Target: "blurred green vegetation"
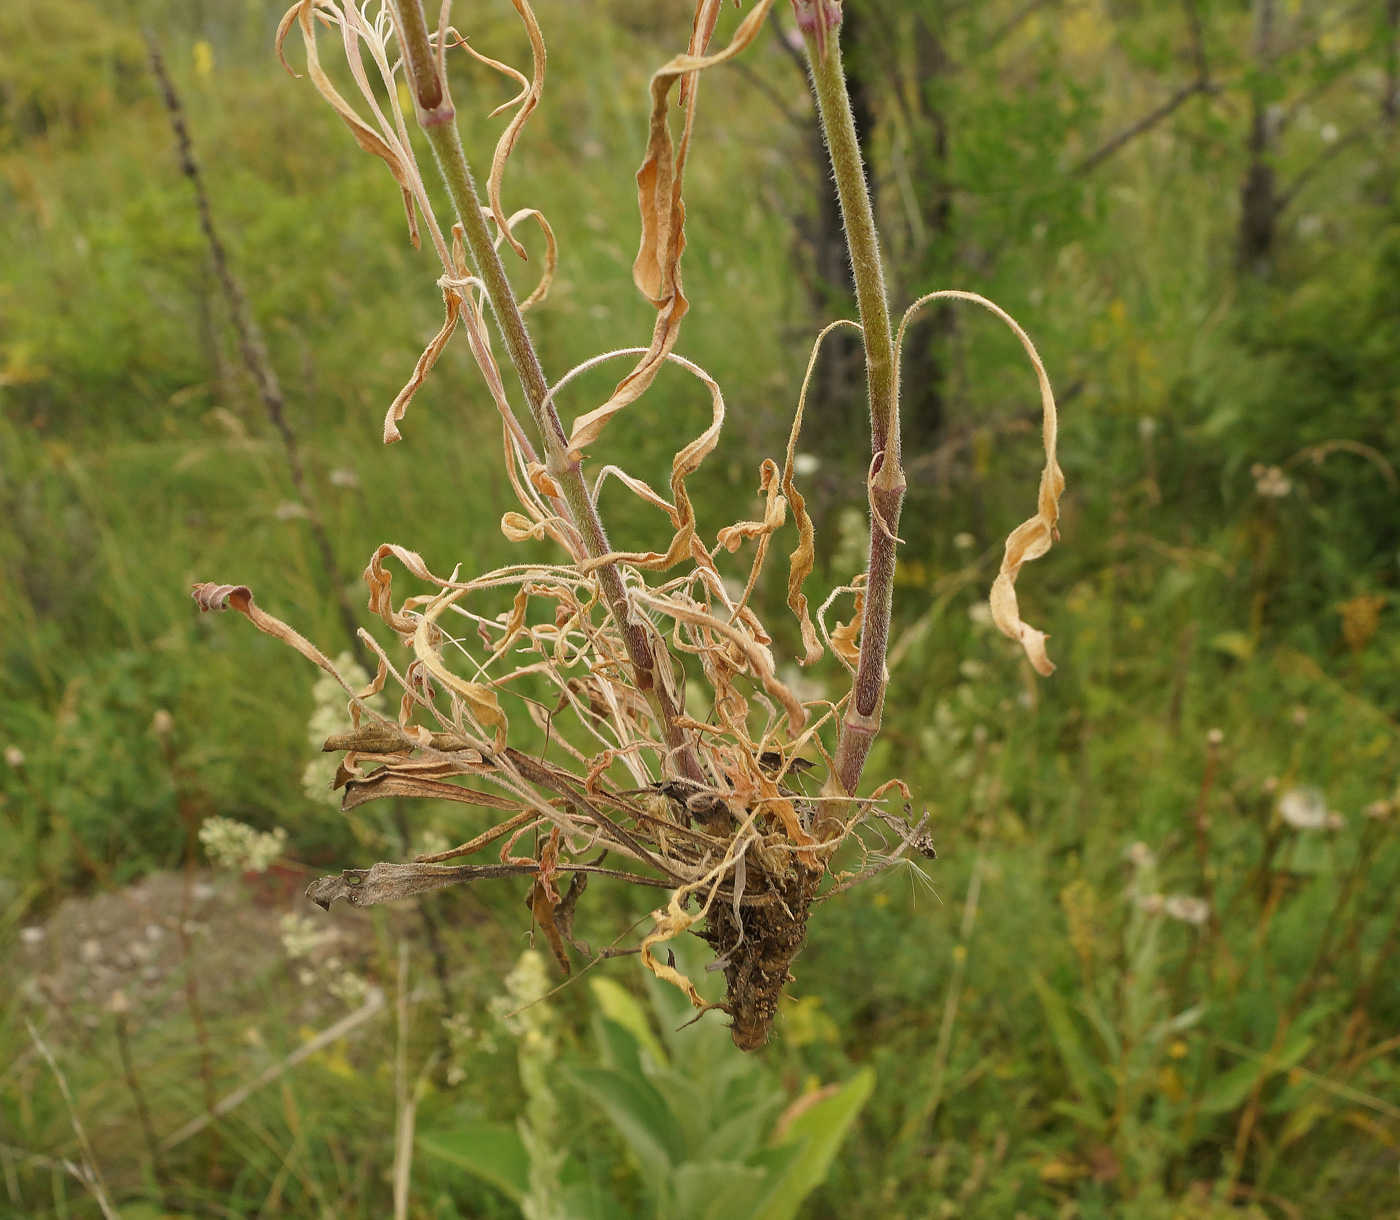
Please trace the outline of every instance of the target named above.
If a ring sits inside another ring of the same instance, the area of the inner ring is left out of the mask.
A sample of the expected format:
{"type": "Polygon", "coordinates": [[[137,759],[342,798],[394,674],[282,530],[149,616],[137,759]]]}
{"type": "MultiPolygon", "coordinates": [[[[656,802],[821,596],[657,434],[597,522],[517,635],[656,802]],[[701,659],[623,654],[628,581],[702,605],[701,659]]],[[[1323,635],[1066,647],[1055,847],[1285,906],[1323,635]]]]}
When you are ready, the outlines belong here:
{"type": "MultiPolygon", "coordinates": [[[[930,312],[905,353],[909,494],[885,730],[866,775],[903,777],[929,814],[940,858],[819,905],[764,1071],[785,1097],[874,1068],[874,1091],[805,1215],[856,1217],[1374,1217],[1400,1209],[1396,832],[1400,814],[1400,250],[1399,9],[1393,1],[1199,0],[1182,5],[846,0],[849,58],[897,306],[936,286],[978,290],[1008,308],[1036,341],[1062,402],[1063,542],[1020,578],[1025,618],[1050,632],[1056,675],[1040,682],[980,610],[1007,531],[1030,513],[1039,466],[1034,382],[1013,337],[981,310],[930,312]]],[[[441,319],[430,256],[409,246],[397,193],[303,80],[289,80],[269,50],[279,12],[260,1],[7,2],[0,9],[0,924],[7,994],[0,1011],[0,1215],[97,1216],[83,1186],[51,1165],[79,1153],[63,1097],[24,1025],[30,1019],[54,1047],[122,1215],[392,1215],[397,1053],[426,1063],[422,1124],[514,1123],[532,1097],[486,1010],[520,951],[523,888],[446,893],[412,920],[375,919],[359,968],[396,997],[400,936],[434,1001],[415,999],[401,1052],[390,1022],[313,1057],[199,1139],[152,1157],[120,1057],[134,1063],[161,1139],[270,1062],[240,1011],[210,1011],[205,1041],[182,1006],[134,1011],[125,1052],[111,1011],[35,989],[21,938],[73,902],[182,865],[196,825],[216,814],[291,833],[290,859],[311,869],[361,863],[478,828],[454,806],[410,827],[376,813],[355,824],[302,788],[315,677],[295,655],[238,621],[196,615],[187,592],[196,579],[248,583],[265,606],[334,653],[347,646],[335,603],[380,541],[416,549],[435,571],[486,569],[518,555],[496,526],[509,501],[495,413],[463,345],[450,345],[390,449],[378,445],[382,415],[441,319]],[[326,575],[235,341],[145,58],[142,30],[156,30],[184,100],[217,220],[279,371],[340,570],[326,575]]],[[[688,185],[687,320],[680,348],[725,387],[730,430],[693,487],[706,532],[748,513],[760,459],[783,445],[811,335],[843,298],[805,86],[777,34],[705,82],[688,185]]],[[[542,0],[550,85],[507,171],[506,203],[542,207],[560,236],[560,278],[531,321],[550,373],[649,335],[651,312],[630,283],[648,74],[684,42],[691,7],[678,0],[542,0]]],[[[863,526],[858,387],[834,357],[822,366],[808,433],[823,589],[851,576],[863,526]]],[[[672,452],[705,418],[704,393],[667,374],[593,455],[662,482],[672,452]]],[[[635,1215],[655,1214],[645,1163],[560,1073],[560,1142],[635,1215]]],[[[410,1215],[514,1216],[511,1195],[469,1176],[446,1184],[420,1155],[410,1215]]],[[[578,986],[558,995],[560,1057],[578,1082],[617,1052],[578,986]]],[[[463,59],[452,68],[467,149],[482,164],[503,121],[483,117],[511,88],[463,59]]],[[[251,972],[283,1054],[304,1037],[294,965],[282,959],[251,972]]],[[[509,5],[459,5],[454,17],[479,50],[521,64],[529,50],[509,5]]],[[[645,899],[597,887],[586,934],[607,939],[646,911],[645,899]]],[[[604,514],[622,546],[656,541],[655,519],[605,493],[604,514]]],[[[794,639],[777,570],[758,594],[788,656],[794,639]]],[[[594,405],[602,378],[582,381],[566,415],[594,405]]]]}

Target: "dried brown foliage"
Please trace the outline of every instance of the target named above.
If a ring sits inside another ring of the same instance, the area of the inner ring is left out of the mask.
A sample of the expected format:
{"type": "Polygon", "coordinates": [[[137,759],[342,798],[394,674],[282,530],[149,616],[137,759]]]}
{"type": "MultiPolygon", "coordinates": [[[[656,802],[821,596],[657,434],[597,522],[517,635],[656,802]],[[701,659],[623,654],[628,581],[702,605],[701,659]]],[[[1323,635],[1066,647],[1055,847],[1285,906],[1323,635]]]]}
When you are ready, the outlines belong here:
{"type": "MultiPolygon", "coordinates": [[[[782,466],[766,459],[758,471],[763,518],[730,524],[710,543],[701,537],[686,483],[715,449],[726,414],[723,393],[708,373],[673,351],[688,305],[681,286],[685,209],[682,190],[702,71],[740,53],[759,31],[773,0],[759,0],[722,51],[707,54],[721,0],[699,0],[688,48],[652,76],[650,140],[637,179],[643,233],[633,279],[658,313],[649,344],[597,356],[557,380],[539,402],[518,359],[542,455],[515,414],[488,336],[488,304],[510,345],[529,342],[512,300],[501,300],[465,217],[445,231],[432,210],[399,105],[397,43],[405,48],[424,130],[452,118],[441,57],[459,47],[522,84],[513,116],[496,148],[487,189],[495,245],[526,253],[511,231],[524,218],[538,222],[547,241],[546,273],[525,307],[546,293],[555,258],[553,235],[541,213],[527,208],[506,217],[500,193],[508,157],[545,84],[544,42],[527,0],[513,0],[534,51],[530,77],[471,48],[449,23],[446,4],[431,38],[416,0],[383,6],[374,21],[348,0],[299,0],[280,22],[277,46],[299,25],[312,81],[366,150],[385,162],[403,195],[414,244],[424,228],[441,258],[445,321],[385,417],[384,442],[397,441],[408,403],[459,326],[502,419],[502,449],[518,504],[499,523],[512,542],[552,540],[562,552],[558,563],[525,562],[470,577],[438,576],[411,550],[385,543],[364,569],[370,605],[400,646],[393,656],[366,630],[360,637],[379,659],[376,676],[366,689],[351,689],[324,655],[290,627],[259,609],[245,587],[204,584],[194,594],[203,611],[232,607],[336,677],[344,687],[355,730],[323,747],[343,754],[335,780],[347,809],[383,797],[447,799],[497,810],[499,823],[458,848],[406,863],[382,863],[316,881],[308,894],[326,908],[338,897],[360,907],[467,881],[515,875],[532,879],[527,904],[565,974],[573,951],[592,961],[618,950],[594,951],[574,935],[574,910],[591,874],[670,891],[636,950],[650,970],[705,1005],[663,946],[691,928],[712,945],[726,976],[734,1042],[747,1050],[764,1044],[822,881],[846,885],[912,850],[932,854],[922,828],[882,809],[880,797],[829,796],[803,772],[832,768],[820,734],[833,732],[850,698],[802,700],[779,678],[769,633],[749,601],[791,507],[799,538],[789,562],[788,603],[800,623],[804,665],[824,655],[819,633],[849,668],[861,636],[864,581],[835,592],[813,620],[802,587],[813,566],[813,528],[793,479],[801,402],[782,466]],[[641,396],[667,361],[697,377],[712,397],[710,425],[675,454],[666,496],[616,466],[603,467],[591,489],[577,482],[584,455],[612,419],[641,396]],[[665,546],[643,552],[612,552],[596,519],[598,487],[610,475],[666,517],[670,528],[665,546]],[[553,406],[558,391],[586,369],[629,355],[639,358],[606,402],[563,429],[553,406]],[[364,107],[359,111],[339,93],[317,57],[317,25],[337,32],[364,107]],[[561,766],[517,749],[511,723],[524,717],[546,732],[561,766]],[[732,594],[717,566],[718,555],[748,546],[753,554],[741,595],[732,594]],[[877,814],[899,841],[877,858],[856,832],[877,814]],[[855,595],[850,620],[829,632],[823,614],[841,592],[855,595]],[[391,681],[401,693],[397,717],[385,718],[367,703],[391,681]],[[852,871],[834,875],[833,854],[846,841],[861,845],[852,871]],[[395,597],[394,564],[432,591],[395,597]],[[447,864],[497,845],[496,863],[447,864]],[[670,98],[677,82],[681,135],[672,139],[670,98]],[[706,698],[687,702],[685,686],[701,679],[706,698]],[[680,711],[699,702],[712,708],[704,721],[680,711]]],[[[1045,400],[1047,460],[1038,515],[1012,535],[993,599],[998,622],[1046,673],[1042,635],[1020,622],[1011,585],[1021,564],[1049,549],[1062,479],[1054,460],[1054,407],[1043,369],[1023,333],[1007,318],[1033,357],[1045,400]]]]}

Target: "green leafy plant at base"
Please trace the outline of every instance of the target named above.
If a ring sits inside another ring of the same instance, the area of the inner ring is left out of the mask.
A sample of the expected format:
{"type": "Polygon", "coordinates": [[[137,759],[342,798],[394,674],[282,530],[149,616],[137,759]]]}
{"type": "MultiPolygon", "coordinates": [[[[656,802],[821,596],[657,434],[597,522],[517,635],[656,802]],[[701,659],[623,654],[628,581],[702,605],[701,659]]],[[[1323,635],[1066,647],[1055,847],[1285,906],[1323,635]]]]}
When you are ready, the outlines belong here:
{"type": "MultiPolygon", "coordinates": [[[[663,1220],[793,1220],[805,1198],[826,1180],[833,1158],[874,1088],[874,1072],[863,1068],[844,1084],[804,1095],[779,1114],[783,1098],[757,1063],[734,1056],[719,1028],[702,1023],[676,1029],[686,1012],[655,986],[650,991],[664,1038],[659,1038],[643,1004],[611,979],[593,981],[595,1040],[602,1063],[565,1068],[550,1088],[569,1088],[588,1108],[608,1117],[638,1171],[645,1201],[643,1214],[663,1220]]],[[[430,1160],[458,1168],[492,1185],[521,1207],[528,1220],[611,1220],[632,1214],[573,1158],[539,1146],[544,1130],[536,1112],[543,1092],[539,1072],[553,1061],[554,1051],[542,1043],[539,1031],[551,1021],[547,1001],[512,986],[510,1002],[530,1005],[506,1020],[517,1024],[522,1082],[530,1102],[516,1129],[493,1123],[472,1123],[419,1132],[418,1145],[430,1160]],[[542,1159],[552,1161],[558,1174],[558,1196],[541,1195],[539,1173],[542,1159]]],[[[516,970],[541,972],[543,960],[530,951],[516,970]]]]}

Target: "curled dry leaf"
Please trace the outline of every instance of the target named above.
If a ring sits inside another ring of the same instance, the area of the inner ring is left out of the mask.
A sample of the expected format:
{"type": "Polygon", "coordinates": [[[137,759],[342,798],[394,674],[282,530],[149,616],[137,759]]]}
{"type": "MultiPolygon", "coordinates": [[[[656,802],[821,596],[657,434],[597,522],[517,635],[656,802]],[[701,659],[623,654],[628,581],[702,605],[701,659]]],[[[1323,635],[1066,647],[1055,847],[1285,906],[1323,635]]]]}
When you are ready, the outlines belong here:
{"type": "Polygon", "coordinates": [[[1045,555],[1058,537],[1059,499],[1066,483],[1056,458],[1057,410],[1049,379],[1035,347],[1020,325],[996,304],[977,294],[950,289],[928,294],[911,305],[902,319],[896,341],[897,356],[901,347],[905,329],[916,312],[925,304],[936,299],[959,299],[979,304],[999,317],[1015,333],[1035,368],[1042,402],[1043,425],[1042,432],[1046,462],[1039,483],[1037,513],[1012,531],[1007,540],[1003,560],[989,596],[994,623],[1002,633],[1021,644],[1033,668],[1044,677],[1055,671],[1045,648],[1046,635],[1021,620],[1014,583],[1023,564],[1045,555]]]}
{"type": "MultiPolygon", "coordinates": [[[[675,57],[653,75],[651,83],[651,112],[647,150],[637,176],[642,235],[633,273],[636,286],[658,311],[651,342],[638,363],[616,388],[607,403],[590,414],[601,425],[645,392],[674,346],[689,305],[682,289],[680,267],[685,246],[683,181],[696,112],[696,73],[735,57],[753,41],[761,28],[773,0],[761,0],[739,25],[729,45],[710,57],[703,54],[720,6],[714,0],[700,0],[689,52],[675,57]],[[685,81],[683,131],[678,148],[669,127],[669,94],[677,80],[685,81]]],[[[574,454],[582,447],[571,438],[570,449],[574,454]]]]}

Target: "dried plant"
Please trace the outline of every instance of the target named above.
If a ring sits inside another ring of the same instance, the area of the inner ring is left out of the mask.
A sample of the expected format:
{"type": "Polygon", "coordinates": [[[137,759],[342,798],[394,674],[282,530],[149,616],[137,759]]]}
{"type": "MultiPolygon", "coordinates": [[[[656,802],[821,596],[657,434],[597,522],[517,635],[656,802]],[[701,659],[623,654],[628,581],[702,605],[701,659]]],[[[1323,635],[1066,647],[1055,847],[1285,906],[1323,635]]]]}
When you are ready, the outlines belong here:
{"type": "Polygon", "coordinates": [[[505,214],[501,189],[510,154],[544,89],[545,43],[528,0],[513,0],[534,51],[530,76],[476,51],[450,23],[448,2],[431,31],[419,0],[384,2],[373,17],[347,0],[299,0],[280,22],[277,48],[298,25],[312,82],[366,151],[384,160],[402,194],[413,243],[426,233],[441,262],[444,323],[385,415],[384,442],[397,442],[410,401],[459,326],[501,416],[504,459],[519,505],[500,519],[510,541],[550,540],[562,553],[558,563],[524,562],[465,579],[436,576],[414,551],[382,544],[365,570],[370,606],[408,651],[400,664],[364,629],[359,636],[379,659],[374,681],[354,689],[312,643],[258,607],[246,586],[202,584],[194,592],[201,610],[233,608],[304,654],[343,685],[355,728],[324,743],[343,756],[335,777],[346,810],[384,796],[450,800],[498,811],[501,821],[466,844],[406,863],[381,863],[317,880],[307,893],[325,908],[340,897],[359,907],[476,879],[530,877],[529,907],[563,972],[570,972],[569,945],[588,959],[636,951],[653,974],[681,988],[700,1011],[708,1007],[662,946],[689,929],[712,945],[725,976],[734,1043],[748,1050],[764,1044],[822,881],[831,894],[915,851],[933,855],[923,827],[882,807],[897,779],[855,795],[882,711],[903,476],[899,455],[898,350],[912,311],[940,296],[972,300],[996,312],[1020,337],[1040,379],[1047,460],[1036,515],[1012,533],[990,601],[996,622],[1048,674],[1043,634],[1021,622],[1013,586],[1020,566],[1050,548],[1063,482],[1055,457],[1055,408],[1047,376],[1028,338],[1002,310],[970,292],[937,292],[916,303],[893,334],[874,223],[841,67],[838,0],[795,0],[846,222],[862,320],[866,351],[872,416],[871,538],[868,570],[811,612],[803,589],[814,563],[814,529],[793,476],[806,382],[783,459],[761,463],[762,520],[737,521],[702,541],[687,483],[717,446],[726,411],[719,385],[674,349],[689,306],[681,284],[685,210],[682,191],[702,72],[743,52],[759,31],[774,0],[758,0],[721,51],[708,52],[722,0],[699,0],[688,47],[653,75],[647,152],[637,176],[642,232],[633,280],[657,312],[649,345],[602,353],[549,384],[522,315],[547,293],[557,254],[549,222],[534,208],[505,214]],[[612,419],[642,396],[668,361],[696,377],[711,395],[711,424],[673,456],[668,496],[611,464],[585,483],[583,457],[612,419]],[[769,634],[750,601],[790,508],[799,540],[788,561],[788,603],[800,626],[805,665],[831,650],[852,675],[851,692],[839,700],[802,700],[778,677],[769,634]],[[513,116],[495,148],[483,207],[458,135],[444,57],[459,48],[520,83],[513,116]],[[637,950],[593,949],[574,936],[574,913],[591,875],[670,891],[637,950]],[[598,514],[598,489],[611,476],[667,518],[671,534],[663,550],[615,552],[598,514]],[[564,427],[555,405],[560,389],[605,362],[636,358],[607,401],[564,427]],[[545,270],[537,288],[518,304],[498,252],[526,253],[513,231],[529,219],[545,234],[545,270]],[[453,202],[456,222],[445,228],[433,212],[399,98],[409,97],[453,202]],[[317,26],[336,33],[365,110],[344,99],[321,64],[317,26]],[[506,709],[540,727],[571,762],[563,767],[521,751],[506,709]],[[534,430],[526,430],[510,401],[493,345],[492,320],[522,386],[534,430]],[[736,597],[720,574],[719,559],[750,547],[747,577],[736,597]],[[397,720],[383,718],[365,702],[392,680],[402,692],[397,720]],[[391,560],[437,591],[394,599],[391,560]],[[859,833],[877,817],[896,832],[899,844],[875,854],[859,833]],[[703,680],[712,711],[704,721],[687,713],[686,683],[703,680]],[[857,867],[837,873],[832,858],[843,842],[859,846],[857,867]],[[827,611],[841,595],[854,599],[849,621],[828,627],[827,611]],[[448,864],[500,842],[499,864],[448,864]],[[679,140],[671,132],[672,92],[679,103],[679,140]]]}

